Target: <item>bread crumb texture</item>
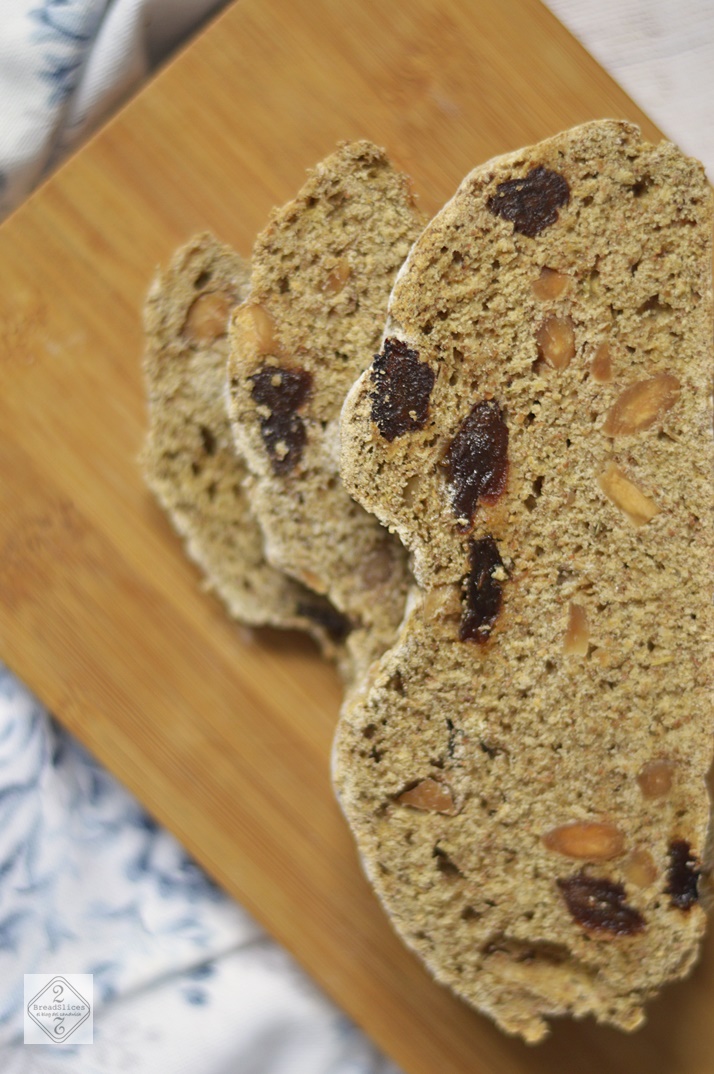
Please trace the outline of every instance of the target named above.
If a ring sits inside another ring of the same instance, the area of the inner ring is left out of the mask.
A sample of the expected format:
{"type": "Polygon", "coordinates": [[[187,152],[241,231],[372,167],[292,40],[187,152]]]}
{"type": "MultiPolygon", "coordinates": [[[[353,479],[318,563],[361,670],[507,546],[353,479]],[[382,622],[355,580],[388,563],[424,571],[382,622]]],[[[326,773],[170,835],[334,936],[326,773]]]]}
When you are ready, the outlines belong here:
{"type": "Polygon", "coordinates": [[[169,267],[155,278],[145,305],[146,347],[144,365],[149,405],[148,432],[141,459],[145,479],[184,541],[188,555],[203,571],[207,587],[218,593],[233,616],[250,625],[269,625],[309,630],[329,656],[339,652],[340,618],[324,597],[315,594],[269,565],[264,556],[262,534],[244,487],[246,468],[235,454],[225,403],[225,374],[228,351],[228,324],[231,310],[246,297],[250,273],[247,262],[207,233],[194,238],[176,253],[169,267]]]}
{"type": "Polygon", "coordinates": [[[407,178],[393,169],[382,151],[367,141],[342,145],[311,172],[298,197],[276,212],[254,246],[249,297],[233,316],[229,380],[229,407],[236,443],[249,468],[251,503],[264,532],[267,555],[271,563],[327,597],[344,618],[348,646],[358,675],[393,642],[403,612],[409,576],[406,557],[399,541],[345,492],[339,474],[339,415],[347,391],[378,350],[388,298],[398,270],[423,225],[407,178]]]}
{"type": "Polygon", "coordinates": [[[643,1022],[643,1004],[665,982],[686,975],[696,957],[705,917],[698,900],[710,810],[704,780],[712,758],[711,472],[712,198],[701,167],[670,144],[649,145],[629,123],[599,120],[473,170],[414,246],[392,292],[385,345],[344,403],[341,466],[345,485],[361,504],[398,533],[413,555],[416,581],[396,644],[373,669],[362,692],[343,712],[334,755],[335,785],[371,880],[400,934],[437,977],[511,1033],[536,1042],[547,1033],[546,1015],[587,1015],[630,1031],[643,1022]]]}

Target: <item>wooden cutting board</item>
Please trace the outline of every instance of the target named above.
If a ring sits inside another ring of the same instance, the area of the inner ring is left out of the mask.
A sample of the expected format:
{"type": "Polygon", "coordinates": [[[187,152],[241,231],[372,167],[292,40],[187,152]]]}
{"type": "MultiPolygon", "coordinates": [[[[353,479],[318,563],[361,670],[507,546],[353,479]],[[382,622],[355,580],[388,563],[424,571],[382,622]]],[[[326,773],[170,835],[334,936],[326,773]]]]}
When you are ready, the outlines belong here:
{"type": "Polygon", "coordinates": [[[140,308],[154,268],[193,232],[207,227],[246,255],[270,208],[293,195],[309,167],[343,139],[366,137],[386,146],[396,163],[411,172],[426,211],[435,212],[474,164],[589,118],[610,115],[633,118],[653,137],[654,128],[537,0],[243,0],[223,16],[0,230],[0,654],[85,744],[180,838],[211,874],[291,950],[320,984],[408,1073],[600,1074],[708,1074],[714,1049],[714,954],[711,943],[691,981],[669,989],[652,1007],[649,1027],[631,1037],[590,1024],[558,1023],[549,1042],[533,1049],[505,1037],[438,986],[395,938],[361,875],[352,842],[330,793],[327,758],[341,694],[335,675],[300,637],[246,633],[228,621],[217,601],[205,595],[170,528],[142,486],[135,460],[146,428],[140,366],[140,308]]]}

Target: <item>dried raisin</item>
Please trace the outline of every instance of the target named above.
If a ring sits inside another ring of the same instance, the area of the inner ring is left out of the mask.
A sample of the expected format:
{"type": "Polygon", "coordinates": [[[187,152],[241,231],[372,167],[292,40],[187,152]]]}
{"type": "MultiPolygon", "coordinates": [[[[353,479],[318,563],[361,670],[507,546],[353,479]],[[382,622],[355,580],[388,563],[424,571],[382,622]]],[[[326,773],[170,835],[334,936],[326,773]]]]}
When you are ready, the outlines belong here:
{"type": "Polygon", "coordinates": [[[593,877],[580,872],[569,877],[557,879],[557,884],[563,894],[568,910],[578,924],[591,931],[608,933],[619,936],[635,935],[645,929],[645,920],[641,913],[625,901],[625,889],[622,884],[613,882],[605,878],[593,877]]]}
{"type": "Polygon", "coordinates": [[[696,857],[692,854],[690,844],[683,840],[675,840],[670,843],[669,850],[668,882],[665,892],[671,896],[671,904],[679,909],[688,910],[698,901],[698,881],[700,873],[696,857]]]}
{"type": "Polygon", "coordinates": [[[488,640],[492,628],[500,612],[502,600],[502,585],[493,575],[498,568],[504,568],[495,540],[490,536],[470,541],[470,570],[464,581],[464,596],[459,635],[461,641],[472,640],[482,644],[488,640]]]}
{"type": "Polygon", "coordinates": [[[508,180],[498,184],[495,194],[488,199],[487,206],[490,212],[513,223],[514,230],[532,238],[558,220],[558,210],[569,203],[570,197],[569,185],[563,176],[541,165],[531,169],[524,178],[508,180]]]}
{"type": "Polygon", "coordinates": [[[453,507],[457,517],[471,524],[479,501],[493,503],[505,489],[508,466],[508,429],[500,405],[492,400],[484,400],[476,403],[462,423],[443,460],[449,481],[453,507]]]}
{"type": "Polygon", "coordinates": [[[427,420],[430,396],[435,380],[435,374],[428,364],[419,361],[418,351],[410,348],[400,340],[390,337],[385,340],[383,351],[374,358],[371,374],[374,390],[370,395],[372,402],[371,419],[376,423],[383,438],[390,442],[406,433],[423,428],[427,420]]]}
{"type": "Polygon", "coordinates": [[[293,470],[301,458],[307,438],[304,421],[297,411],[308,399],[312,384],[312,375],[306,370],[299,368],[285,368],[274,366],[265,366],[250,378],[253,383],[251,395],[255,403],[270,412],[260,416],[261,433],[274,473],[284,475],[293,470]]]}

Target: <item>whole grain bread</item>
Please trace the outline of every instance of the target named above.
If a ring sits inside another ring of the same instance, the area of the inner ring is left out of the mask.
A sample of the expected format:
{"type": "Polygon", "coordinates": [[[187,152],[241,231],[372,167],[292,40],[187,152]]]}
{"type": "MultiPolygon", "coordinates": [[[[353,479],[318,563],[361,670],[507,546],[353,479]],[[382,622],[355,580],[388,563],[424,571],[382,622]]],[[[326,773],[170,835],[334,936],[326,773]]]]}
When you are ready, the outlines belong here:
{"type": "Polygon", "coordinates": [[[233,315],[229,376],[229,407],[236,443],[250,470],[248,485],[252,507],[262,527],[268,561],[329,598],[352,627],[347,642],[357,677],[393,640],[403,613],[408,580],[407,560],[401,544],[345,493],[339,477],[339,414],[347,390],[370,361],[380,339],[388,297],[398,269],[423,224],[406,177],[393,169],[382,150],[363,141],[342,146],[313,170],[296,198],[274,213],[266,229],[257,237],[252,256],[249,300],[233,315]]]}
{"type": "Polygon", "coordinates": [[[704,779],[712,759],[712,446],[710,392],[712,345],[712,197],[701,166],[667,143],[648,145],[632,124],[601,120],[491,161],[473,171],[415,244],[392,292],[385,346],[346,399],[342,420],[343,480],[348,490],[412,549],[417,582],[396,644],[373,668],[365,688],[343,712],[334,753],[334,782],[370,879],[398,931],[440,980],[514,1034],[536,1042],[547,1032],[546,1015],[589,1015],[629,1031],[642,1023],[644,1001],[692,967],[706,920],[697,896],[710,812],[704,779]]]}
{"type": "Polygon", "coordinates": [[[154,279],[145,307],[146,346],[144,364],[149,404],[149,427],[141,459],[145,479],[185,543],[188,554],[203,570],[207,586],[221,597],[231,614],[246,624],[297,628],[309,631],[330,655],[341,653],[345,619],[326,601],[267,563],[264,555],[262,535],[243,486],[245,467],[236,456],[225,406],[225,371],[229,345],[227,331],[230,310],[245,298],[250,272],[245,260],[207,233],[193,238],[176,253],[169,267],[154,279]]]}

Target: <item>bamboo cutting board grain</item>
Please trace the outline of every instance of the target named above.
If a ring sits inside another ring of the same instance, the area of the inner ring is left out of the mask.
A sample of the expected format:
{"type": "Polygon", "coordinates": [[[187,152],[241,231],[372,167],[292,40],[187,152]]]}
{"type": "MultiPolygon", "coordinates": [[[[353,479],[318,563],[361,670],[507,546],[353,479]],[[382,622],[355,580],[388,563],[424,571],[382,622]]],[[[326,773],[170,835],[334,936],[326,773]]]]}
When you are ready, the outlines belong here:
{"type": "Polygon", "coordinates": [[[693,978],[653,1003],[648,1028],[631,1037],[585,1024],[557,1024],[549,1042],[533,1050],[507,1038],[436,985],[393,935],[361,875],[348,833],[330,793],[327,758],[340,698],[337,678],[303,639],[267,633],[251,635],[227,621],[217,601],[201,592],[198,578],[142,484],[135,460],[144,435],[140,310],[153,269],[195,230],[209,228],[246,255],[270,208],[290,197],[301,186],[305,168],[332,150],[337,140],[367,137],[387,147],[395,162],[412,174],[426,211],[435,212],[475,163],[589,118],[608,115],[631,117],[655,137],[652,125],[536,0],[245,0],[232,8],[0,230],[0,655],[186,845],[222,885],[245,905],[409,1074],[567,1074],[633,1074],[711,1074],[713,1047],[714,956],[711,943],[693,978]]]}

